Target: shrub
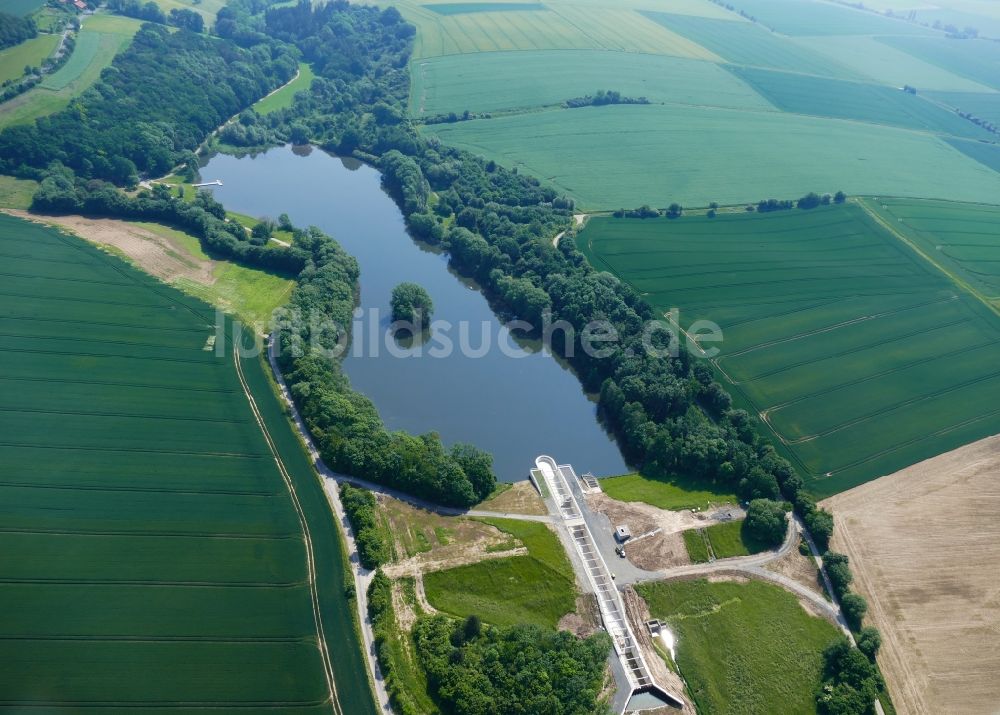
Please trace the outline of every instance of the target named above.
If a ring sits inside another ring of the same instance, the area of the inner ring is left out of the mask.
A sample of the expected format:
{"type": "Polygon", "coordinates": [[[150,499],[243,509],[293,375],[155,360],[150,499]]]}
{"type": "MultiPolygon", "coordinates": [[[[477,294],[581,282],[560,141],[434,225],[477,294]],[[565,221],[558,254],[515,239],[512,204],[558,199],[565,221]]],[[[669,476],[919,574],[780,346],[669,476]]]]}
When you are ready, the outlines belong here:
{"type": "Polygon", "coordinates": [[[827,551],[834,528],[834,523],[832,514],[824,509],[815,508],[806,512],[804,520],[818,548],[821,553],[827,551]]]}
{"type": "Polygon", "coordinates": [[[391,299],[392,315],[393,321],[405,321],[421,328],[427,328],[430,323],[433,310],[433,302],[425,289],[417,284],[405,282],[398,285],[393,289],[391,299]]]}
{"type": "Polygon", "coordinates": [[[375,497],[370,491],[354,487],[347,483],[342,483],[340,487],[341,500],[352,529],[358,549],[360,562],[366,569],[374,569],[390,560],[391,556],[389,545],[378,525],[375,497]]]}
{"type": "Polygon", "coordinates": [[[783,503],[767,499],[753,499],[749,505],[743,527],[751,538],[769,546],[776,546],[782,543],[786,532],[787,524],[785,516],[785,507],[783,503]]]}
{"type": "Polygon", "coordinates": [[[841,598],[841,605],[845,618],[852,629],[856,631],[860,629],[862,622],[867,611],[867,602],[861,595],[854,593],[848,593],[841,598]]]}
{"type": "Polygon", "coordinates": [[[870,661],[875,661],[876,657],[881,645],[881,637],[879,632],[875,627],[869,626],[860,629],[856,639],[858,649],[868,657],[870,661]]]}
{"type": "Polygon", "coordinates": [[[839,598],[846,594],[853,580],[853,577],[850,570],[847,556],[834,552],[827,552],[823,558],[824,567],[830,579],[836,596],[839,598]]]}

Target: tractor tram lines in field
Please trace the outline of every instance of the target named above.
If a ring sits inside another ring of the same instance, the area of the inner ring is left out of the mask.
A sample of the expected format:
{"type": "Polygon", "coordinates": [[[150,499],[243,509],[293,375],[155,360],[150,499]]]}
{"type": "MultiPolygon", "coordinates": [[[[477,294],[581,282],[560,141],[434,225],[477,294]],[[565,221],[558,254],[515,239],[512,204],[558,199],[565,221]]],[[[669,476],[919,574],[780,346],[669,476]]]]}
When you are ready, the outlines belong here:
{"type": "MultiPolygon", "coordinates": [[[[714,320],[724,331],[721,353],[712,360],[740,405],[757,414],[818,494],[834,493],[1000,430],[996,401],[1000,398],[1000,326],[989,302],[974,294],[889,232],[856,203],[804,211],[648,220],[591,219],[578,242],[592,262],[621,276],[663,312],[678,307],[683,327],[699,319],[714,320]]],[[[988,245],[989,222],[982,219],[982,207],[949,204],[953,213],[978,212],[979,241],[988,245]]],[[[900,200],[907,211],[933,226],[923,203],[900,200]]],[[[926,231],[913,240],[929,239],[926,231]]]]}
{"type": "Polygon", "coordinates": [[[0,645],[2,708],[112,708],[126,712],[274,708],[296,713],[340,713],[324,602],[319,598],[312,539],[296,487],[258,407],[261,391],[251,397],[244,366],[230,340],[214,346],[216,327],[212,309],[51,228],[0,215],[0,253],[6,254],[4,290],[0,295],[0,445],[5,468],[0,478],[0,645]]]}

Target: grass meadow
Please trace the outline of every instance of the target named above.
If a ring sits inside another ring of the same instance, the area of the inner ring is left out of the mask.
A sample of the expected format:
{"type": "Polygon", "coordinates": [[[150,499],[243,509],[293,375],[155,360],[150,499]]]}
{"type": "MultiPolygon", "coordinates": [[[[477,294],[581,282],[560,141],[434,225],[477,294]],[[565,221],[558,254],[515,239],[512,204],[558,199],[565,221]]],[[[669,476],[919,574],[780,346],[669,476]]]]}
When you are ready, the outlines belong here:
{"type": "Polygon", "coordinates": [[[695,580],[642,584],[636,588],[649,606],[652,616],[668,622],[676,640],[676,662],[700,713],[787,713],[791,715],[812,715],[816,712],[815,695],[822,678],[822,650],[840,636],[835,626],[806,612],[793,595],[776,586],[758,581],[741,583],[695,580]]]}
{"type": "Polygon", "coordinates": [[[253,107],[260,114],[266,114],[292,106],[295,94],[302,91],[308,91],[315,77],[314,73],[308,63],[299,63],[299,76],[272,94],[258,101],[253,107]]]}
{"type": "MultiPolygon", "coordinates": [[[[275,309],[287,303],[295,282],[288,277],[239,265],[228,261],[215,261],[213,269],[214,281],[210,286],[184,277],[176,279],[175,285],[183,291],[235,314],[247,324],[257,326],[268,326],[275,309]]],[[[198,238],[188,233],[157,224],[145,222],[129,222],[157,235],[162,236],[179,246],[196,262],[211,260],[210,256],[204,252],[198,238]]]]}
{"type": "Polygon", "coordinates": [[[4,82],[22,77],[26,66],[39,67],[54,51],[59,41],[59,35],[41,34],[36,37],[0,51],[0,82],[4,82]]]}
{"type": "Polygon", "coordinates": [[[474,614],[486,622],[496,625],[510,625],[526,623],[555,627],[561,617],[573,610],[575,603],[575,583],[571,565],[557,536],[543,523],[498,519],[483,519],[488,523],[513,536],[529,551],[527,555],[494,559],[424,574],[423,580],[428,601],[434,608],[459,618],[474,614]]]}
{"type": "Polygon", "coordinates": [[[25,179],[19,179],[8,176],[0,176],[0,208],[7,208],[24,210],[30,207],[33,196],[39,185],[36,181],[25,179]]]}
{"type": "Polygon", "coordinates": [[[625,502],[641,502],[666,510],[704,509],[713,505],[734,504],[738,502],[736,495],[724,489],[706,488],[705,480],[695,481],[676,476],[665,478],[649,476],[638,473],[600,479],[601,488],[612,499],[625,502]]]}
{"type": "MultiPolygon", "coordinates": [[[[81,76],[96,58],[103,40],[107,36],[103,33],[88,31],[81,32],[68,61],[56,72],[46,77],[41,84],[42,88],[52,90],[62,90],[81,76]]],[[[114,36],[110,36],[109,40],[113,41],[114,36]]]]}
{"type": "Polygon", "coordinates": [[[595,210],[630,208],[646,203],[663,208],[675,200],[685,206],[705,206],[714,201],[726,204],[800,196],[809,191],[941,198],[992,203],[1000,194],[1000,175],[934,136],[890,127],[775,112],[755,112],[673,105],[592,107],[543,112],[424,127],[424,133],[510,166],[517,166],[575,198],[582,209],[595,210]]]}
{"type": "MultiPolygon", "coordinates": [[[[619,274],[659,310],[679,309],[683,327],[699,319],[712,320],[722,328],[725,338],[713,363],[738,404],[761,418],[803,473],[811,490],[822,495],[835,493],[1000,430],[1000,372],[996,367],[1000,326],[994,313],[874,220],[857,204],[766,214],[725,214],[669,220],[591,219],[577,243],[596,267],[619,274]]],[[[966,217],[985,232],[989,224],[975,224],[977,214],[970,207],[966,217]]],[[[961,223],[948,223],[961,235],[961,223]]]]}
{"type": "MultiPolygon", "coordinates": [[[[215,332],[213,308],[168,287],[78,239],[27,221],[0,215],[0,249],[5,261],[5,286],[2,293],[0,423],[4,469],[0,482],[5,527],[0,539],[0,656],[7,665],[0,674],[0,689],[8,706],[159,708],[183,705],[194,713],[207,708],[282,707],[300,713],[328,711],[328,693],[308,582],[304,533],[286,485],[236,376],[231,338],[220,357],[209,347],[215,332]]],[[[324,627],[347,712],[375,713],[370,697],[355,683],[367,681],[344,590],[343,554],[323,491],[277,400],[259,359],[240,360],[263,420],[292,480],[312,536],[324,627]]]]}
{"type": "Polygon", "coordinates": [[[691,529],[682,532],[682,536],[689,559],[693,563],[708,563],[711,559],[711,555],[706,537],[702,529],[691,529]]]}

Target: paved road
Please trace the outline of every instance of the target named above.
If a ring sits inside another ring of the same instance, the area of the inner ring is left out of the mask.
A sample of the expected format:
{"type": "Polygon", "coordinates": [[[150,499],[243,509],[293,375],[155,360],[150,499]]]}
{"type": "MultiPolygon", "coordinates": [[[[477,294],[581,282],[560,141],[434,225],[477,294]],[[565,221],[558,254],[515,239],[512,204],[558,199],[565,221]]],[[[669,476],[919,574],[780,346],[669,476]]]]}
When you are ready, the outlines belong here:
{"type": "MultiPolygon", "coordinates": [[[[617,545],[613,536],[613,527],[606,515],[590,510],[579,482],[570,485],[582,514],[590,529],[596,543],[609,566],[615,573],[616,581],[619,585],[632,584],[676,578],[727,573],[748,575],[776,583],[813,604],[817,609],[849,635],[850,632],[837,604],[788,577],[768,570],[764,566],[785,556],[797,545],[799,536],[804,535],[816,555],[815,547],[798,517],[789,520],[785,538],[779,549],[743,557],[738,557],[653,571],[644,570],[617,556],[615,549],[617,545]]],[[[823,576],[827,581],[828,592],[833,593],[824,569],[823,576]]]]}
{"type": "MultiPolygon", "coordinates": [[[[784,556],[797,544],[797,535],[805,538],[817,562],[829,594],[834,593],[818,551],[811,537],[797,516],[789,521],[785,539],[779,549],[749,556],[732,558],[656,571],[640,569],[616,554],[612,527],[607,517],[590,509],[578,481],[567,480],[596,545],[615,574],[616,582],[620,585],[689,576],[729,573],[748,575],[775,583],[805,599],[841,628],[853,644],[854,640],[836,600],[832,602],[790,578],[763,568],[767,564],[784,556]]],[[[502,518],[551,523],[558,521],[551,515],[529,515],[482,510],[445,507],[366,480],[334,472],[324,464],[291,397],[276,359],[276,345],[273,334],[268,340],[268,356],[271,367],[286,402],[318,472],[324,479],[325,490],[343,530],[356,583],[358,616],[361,623],[366,658],[380,708],[386,713],[393,713],[376,658],[372,625],[367,612],[367,589],[375,573],[360,566],[355,540],[339,498],[339,483],[344,482],[395,498],[420,508],[444,515],[502,518]]],[[[574,550],[565,542],[579,580],[582,564],[573,558],[574,550]]],[[[884,715],[881,705],[877,700],[874,706],[878,715],[884,715]]]]}

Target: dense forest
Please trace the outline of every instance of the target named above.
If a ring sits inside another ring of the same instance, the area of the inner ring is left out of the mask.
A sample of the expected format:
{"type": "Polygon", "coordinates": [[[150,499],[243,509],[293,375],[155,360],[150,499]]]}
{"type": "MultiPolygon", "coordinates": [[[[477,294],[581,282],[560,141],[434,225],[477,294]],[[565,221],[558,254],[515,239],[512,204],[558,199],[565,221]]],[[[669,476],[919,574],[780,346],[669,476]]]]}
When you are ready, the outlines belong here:
{"type": "Polygon", "coordinates": [[[518,715],[525,713],[556,715],[602,715],[607,712],[607,706],[599,701],[611,639],[604,631],[582,640],[566,631],[554,631],[531,625],[520,625],[504,628],[483,626],[475,616],[458,623],[444,616],[424,617],[415,624],[413,633],[418,658],[427,673],[431,691],[442,705],[443,711],[457,715],[518,715]]]}
{"type": "Polygon", "coordinates": [[[160,25],[144,24],[129,47],[102,73],[101,80],[61,112],[38,119],[34,125],[8,127],[0,135],[0,171],[33,177],[55,160],[73,169],[80,177],[104,179],[123,186],[136,184],[139,172],[158,177],[191,158],[191,152],[223,122],[295,75],[298,64],[296,51],[279,42],[248,50],[227,42],[183,30],[172,33],[160,25]]]}
{"type": "Polygon", "coordinates": [[[37,36],[37,29],[35,21],[30,17],[20,17],[0,11],[0,49],[14,46],[37,36]]]}

